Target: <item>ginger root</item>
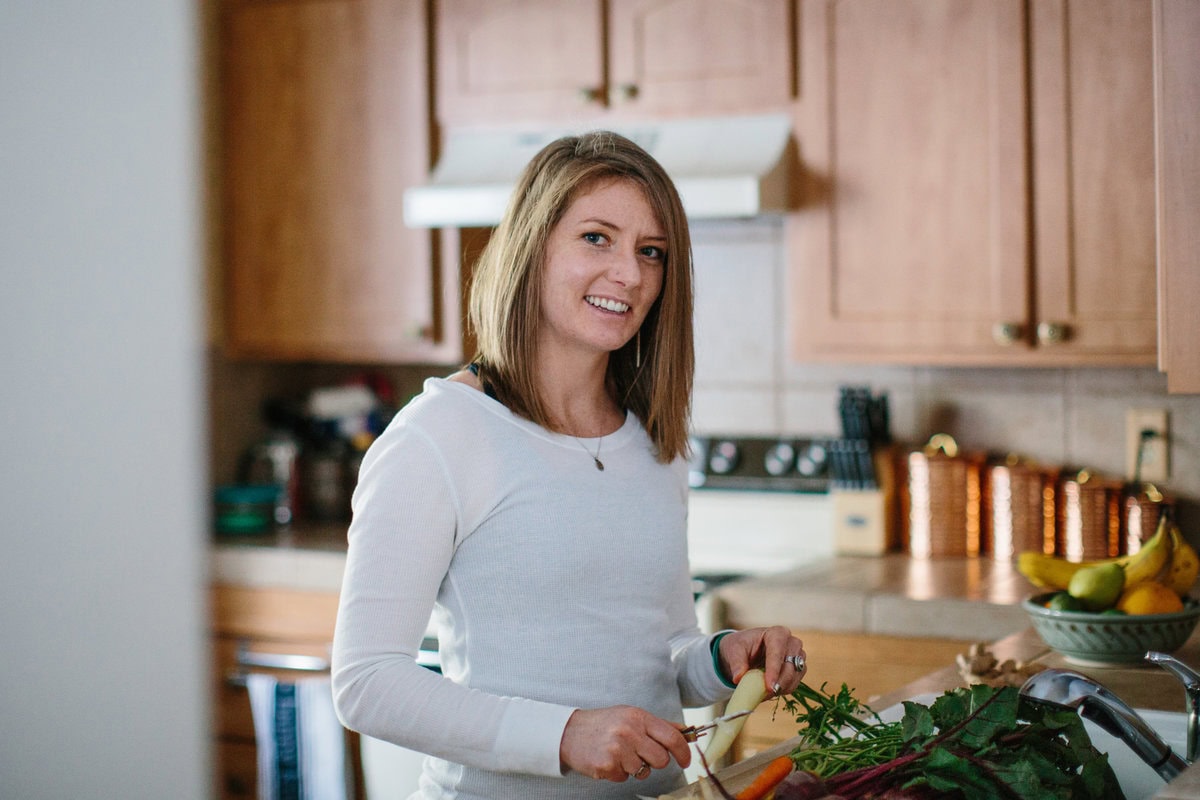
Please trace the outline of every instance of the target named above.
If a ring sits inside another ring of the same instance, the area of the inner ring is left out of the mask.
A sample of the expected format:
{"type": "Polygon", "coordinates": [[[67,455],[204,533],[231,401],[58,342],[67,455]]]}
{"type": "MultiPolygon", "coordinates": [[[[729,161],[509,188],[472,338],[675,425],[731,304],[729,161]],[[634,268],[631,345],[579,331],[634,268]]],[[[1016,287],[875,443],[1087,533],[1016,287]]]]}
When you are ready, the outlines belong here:
{"type": "Polygon", "coordinates": [[[988,649],[986,643],[976,643],[971,645],[966,654],[959,654],[956,658],[959,674],[968,686],[978,684],[985,684],[994,688],[1009,686],[1020,687],[1029,677],[1045,668],[1044,666],[1020,662],[1009,659],[1001,662],[988,649]]]}

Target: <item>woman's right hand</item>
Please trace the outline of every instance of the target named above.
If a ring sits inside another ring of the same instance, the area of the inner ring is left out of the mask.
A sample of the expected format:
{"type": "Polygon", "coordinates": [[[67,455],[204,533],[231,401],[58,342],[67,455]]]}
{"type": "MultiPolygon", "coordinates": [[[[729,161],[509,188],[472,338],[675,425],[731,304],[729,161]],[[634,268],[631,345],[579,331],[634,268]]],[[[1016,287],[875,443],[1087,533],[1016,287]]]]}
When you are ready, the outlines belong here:
{"type": "Polygon", "coordinates": [[[682,768],[690,764],[690,750],[678,726],[631,705],[589,710],[576,710],[568,720],[560,745],[560,758],[567,768],[593,778],[621,782],[631,777],[645,779],[653,769],[665,768],[673,757],[682,768]]]}

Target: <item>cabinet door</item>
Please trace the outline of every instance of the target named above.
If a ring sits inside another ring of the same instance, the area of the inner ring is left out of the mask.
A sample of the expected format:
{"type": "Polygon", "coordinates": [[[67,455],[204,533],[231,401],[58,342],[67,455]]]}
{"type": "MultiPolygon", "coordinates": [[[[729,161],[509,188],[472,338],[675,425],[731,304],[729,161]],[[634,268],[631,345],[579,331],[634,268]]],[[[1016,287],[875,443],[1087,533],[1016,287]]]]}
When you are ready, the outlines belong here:
{"type": "Polygon", "coordinates": [[[634,114],[707,114],[748,112],[784,108],[793,98],[794,74],[790,0],[610,0],[611,81],[610,98],[613,109],[634,114]]]}
{"type": "Polygon", "coordinates": [[[1148,3],[1123,0],[1038,0],[1031,5],[1031,88],[1033,133],[1035,320],[1038,325],[1039,345],[1047,357],[1067,355],[1083,363],[1100,354],[1107,361],[1153,364],[1156,350],[1156,285],[1154,109],[1152,6],[1148,3]],[[1044,341],[1041,335],[1058,331],[1066,339],[1044,341]]]}
{"type": "Polygon", "coordinates": [[[231,355],[285,359],[441,361],[459,358],[457,303],[445,301],[457,288],[457,273],[437,274],[430,231],[406,229],[402,222],[402,197],[405,187],[424,180],[430,157],[423,3],[418,0],[324,0],[320,2],[230,3],[222,7],[220,95],[223,115],[227,292],[226,342],[231,355]]]}
{"type": "Polygon", "coordinates": [[[1195,134],[1200,127],[1200,51],[1200,5],[1191,0],[1155,0],[1156,91],[1156,137],[1159,157],[1157,183],[1161,201],[1160,218],[1159,288],[1162,316],[1159,323],[1162,346],[1160,368],[1167,372],[1169,392],[1200,394],[1200,310],[1195,298],[1200,297],[1200,213],[1200,138],[1195,134]]]}
{"type": "Polygon", "coordinates": [[[603,3],[598,0],[442,0],[436,4],[437,117],[443,124],[488,123],[509,120],[560,120],[596,114],[605,106],[603,3]]]}
{"type": "Polygon", "coordinates": [[[1024,3],[1017,0],[801,0],[799,7],[800,91],[795,116],[802,163],[801,210],[789,218],[788,240],[792,263],[793,354],[798,358],[952,361],[1005,351],[992,340],[996,323],[1027,320],[1029,296],[1028,211],[1024,3]]]}

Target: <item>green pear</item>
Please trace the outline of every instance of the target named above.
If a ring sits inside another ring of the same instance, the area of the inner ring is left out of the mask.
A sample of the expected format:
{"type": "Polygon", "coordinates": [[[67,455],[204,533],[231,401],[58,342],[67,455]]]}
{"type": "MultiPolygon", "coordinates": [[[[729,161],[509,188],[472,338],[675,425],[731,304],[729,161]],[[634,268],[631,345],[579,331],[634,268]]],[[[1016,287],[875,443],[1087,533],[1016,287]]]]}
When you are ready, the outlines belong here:
{"type": "Polygon", "coordinates": [[[1069,594],[1077,599],[1090,611],[1102,611],[1113,607],[1120,596],[1125,582],[1124,568],[1118,563],[1109,562],[1080,568],[1072,577],[1067,590],[1069,594]]]}

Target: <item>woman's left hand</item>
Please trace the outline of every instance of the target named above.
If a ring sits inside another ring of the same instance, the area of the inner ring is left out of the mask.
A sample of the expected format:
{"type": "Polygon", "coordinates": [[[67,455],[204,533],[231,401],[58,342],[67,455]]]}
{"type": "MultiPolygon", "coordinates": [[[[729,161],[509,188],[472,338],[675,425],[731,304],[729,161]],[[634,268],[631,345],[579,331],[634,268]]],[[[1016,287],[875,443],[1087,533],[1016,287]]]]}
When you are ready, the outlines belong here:
{"type": "Polygon", "coordinates": [[[789,694],[797,688],[807,671],[806,656],[802,641],[791,634],[788,628],[781,626],[774,626],[735,631],[724,636],[719,643],[719,662],[725,674],[736,684],[748,669],[759,667],[764,670],[765,683],[776,695],[789,694]]]}

